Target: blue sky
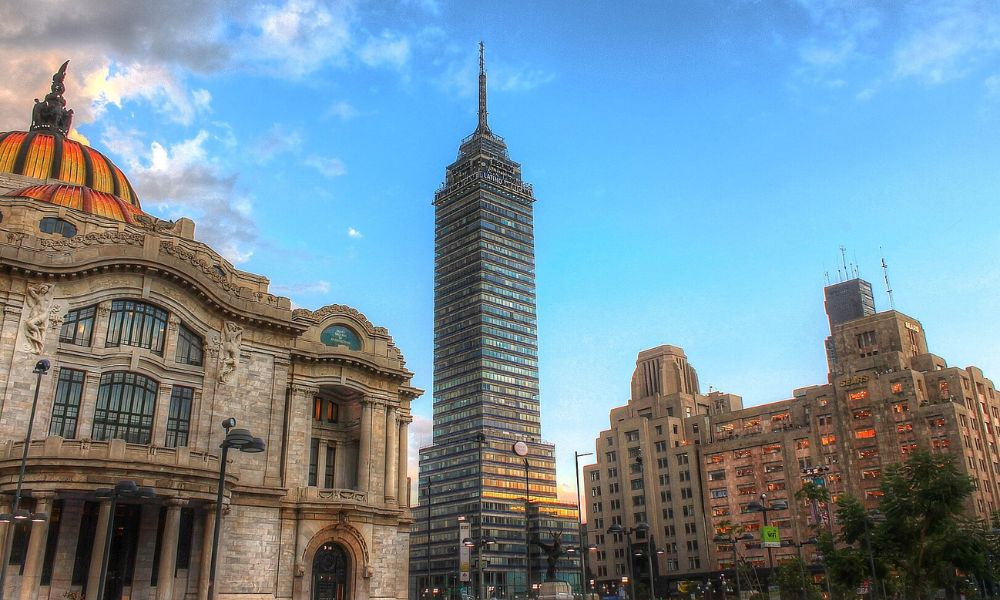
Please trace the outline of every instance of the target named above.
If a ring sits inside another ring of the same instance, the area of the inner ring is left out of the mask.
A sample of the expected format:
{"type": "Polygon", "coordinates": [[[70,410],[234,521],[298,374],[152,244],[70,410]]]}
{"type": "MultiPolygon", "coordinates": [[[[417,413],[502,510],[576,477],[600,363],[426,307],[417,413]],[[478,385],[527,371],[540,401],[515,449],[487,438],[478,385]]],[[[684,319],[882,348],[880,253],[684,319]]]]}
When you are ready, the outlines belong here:
{"type": "MultiPolygon", "coordinates": [[[[271,277],[272,289],[306,308],[349,303],[392,332],[421,388],[432,389],[433,196],[463,137],[475,129],[477,41],[486,41],[492,129],[504,137],[538,199],[535,208],[543,436],[558,445],[560,483],[573,487],[572,452],[591,450],[610,408],[624,404],[637,351],[664,343],[684,346],[704,385],[743,395],[747,405],[787,398],[796,387],[825,382],[823,284],[838,279],[839,246],[875,286],[878,308],[888,308],[879,263],[887,259],[897,308],[923,321],[932,350],[957,366],[978,365],[995,378],[1000,371],[1000,274],[997,267],[1000,168],[1000,9],[992,2],[733,1],[729,2],[326,2],[296,0],[250,3],[198,0],[170,3],[8,2],[0,34],[0,131],[27,127],[33,98],[41,96],[61,60],[71,59],[67,95],[80,134],[126,169],[147,211],[165,218],[194,217],[198,235],[244,269],[271,277]]],[[[429,439],[430,392],[416,402],[412,453],[429,439]]]]}

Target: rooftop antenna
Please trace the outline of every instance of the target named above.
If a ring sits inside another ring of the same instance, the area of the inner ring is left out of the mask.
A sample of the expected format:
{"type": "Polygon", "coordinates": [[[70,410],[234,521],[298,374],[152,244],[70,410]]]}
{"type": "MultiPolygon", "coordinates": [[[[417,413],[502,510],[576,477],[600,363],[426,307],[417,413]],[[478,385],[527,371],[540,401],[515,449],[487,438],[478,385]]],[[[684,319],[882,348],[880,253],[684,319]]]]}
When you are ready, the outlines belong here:
{"type": "Polygon", "coordinates": [[[854,274],[855,278],[860,278],[860,274],[859,265],[856,254],[856,251],[854,251],[854,274]]]}
{"type": "MultiPolygon", "coordinates": [[[[890,309],[894,310],[893,290],[892,290],[888,274],[888,267],[883,253],[883,255],[881,260],[884,277],[886,287],[886,291],[890,305],[890,309]]],[[[880,246],[880,252],[882,249],[880,246]]]]}
{"type": "Polygon", "coordinates": [[[487,78],[485,68],[485,50],[484,43],[480,40],[479,47],[479,95],[478,118],[478,124],[477,131],[481,133],[488,133],[489,129],[487,121],[487,78]]]}
{"type": "MultiPolygon", "coordinates": [[[[840,245],[840,249],[842,257],[842,263],[845,277],[849,277],[849,271],[847,266],[846,255],[846,248],[844,245],[840,245]]],[[[839,272],[839,267],[838,270],[839,272]]]]}
{"type": "Polygon", "coordinates": [[[825,271],[824,274],[824,275],[826,286],[829,286],[830,284],[830,278],[829,271],[825,271]]]}

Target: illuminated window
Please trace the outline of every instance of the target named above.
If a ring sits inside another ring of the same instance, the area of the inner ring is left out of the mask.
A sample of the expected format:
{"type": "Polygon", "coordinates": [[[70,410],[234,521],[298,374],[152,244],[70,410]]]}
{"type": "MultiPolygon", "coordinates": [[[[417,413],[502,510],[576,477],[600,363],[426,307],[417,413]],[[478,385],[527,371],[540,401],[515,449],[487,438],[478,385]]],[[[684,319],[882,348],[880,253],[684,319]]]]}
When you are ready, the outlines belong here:
{"type": "Polygon", "coordinates": [[[893,412],[899,414],[909,412],[908,402],[899,402],[893,404],[893,412]]]}
{"type": "Polygon", "coordinates": [[[935,417],[928,419],[928,423],[929,427],[936,428],[941,428],[945,427],[946,423],[945,419],[941,417],[935,417]]]}
{"type": "Polygon", "coordinates": [[[737,459],[746,458],[750,458],[752,453],[750,449],[739,449],[733,451],[733,456],[737,459]]]}
{"type": "Polygon", "coordinates": [[[789,412],[785,412],[777,414],[771,416],[771,422],[780,422],[789,421],[791,417],[789,412]]]}
{"type": "Polygon", "coordinates": [[[771,454],[780,453],[782,449],[781,444],[770,444],[762,446],[762,454],[771,454]]]}
{"type": "Polygon", "coordinates": [[[869,428],[856,431],[855,434],[856,439],[871,439],[876,437],[876,432],[874,428],[869,428]]]}
{"type": "Polygon", "coordinates": [[[903,393],[903,386],[902,382],[893,382],[891,385],[891,392],[894,394],[899,394],[903,393]]]}
{"type": "Polygon", "coordinates": [[[712,507],[712,516],[717,517],[726,516],[730,515],[730,508],[727,506],[721,506],[717,507],[712,507]]]}
{"type": "Polygon", "coordinates": [[[755,485],[742,485],[737,487],[737,495],[741,496],[756,495],[757,491],[755,485]]]}
{"type": "Polygon", "coordinates": [[[884,495],[883,491],[876,489],[865,490],[865,499],[881,499],[884,495]]]}
{"type": "Polygon", "coordinates": [[[880,469],[866,469],[862,471],[862,479],[867,480],[880,478],[881,474],[880,469]]]}
{"type": "Polygon", "coordinates": [[[858,455],[859,459],[864,459],[877,458],[879,454],[877,447],[867,447],[858,450],[858,455]]]}
{"type": "Polygon", "coordinates": [[[942,379],[938,381],[939,392],[942,397],[949,397],[949,385],[948,381],[942,379]]]}
{"type": "Polygon", "coordinates": [[[761,421],[759,417],[748,418],[743,420],[743,424],[742,424],[744,428],[750,428],[759,426],[761,421]]]}
{"type": "Polygon", "coordinates": [[[718,464],[724,462],[724,455],[720,453],[715,454],[711,454],[706,457],[706,462],[710,464],[718,464]]]}
{"type": "Polygon", "coordinates": [[[912,452],[917,450],[918,448],[917,444],[913,443],[905,444],[901,445],[900,450],[903,455],[907,455],[912,452]]]}
{"type": "Polygon", "coordinates": [[[747,467],[740,467],[736,469],[736,476],[739,477],[752,476],[754,471],[752,465],[747,467]]]}
{"type": "Polygon", "coordinates": [[[863,400],[868,398],[869,394],[868,390],[860,390],[848,393],[848,399],[854,401],[863,400]]]}
{"type": "Polygon", "coordinates": [[[820,439],[823,446],[834,445],[837,441],[836,435],[832,434],[823,435],[820,439]]]}
{"type": "Polygon", "coordinates": [[[951,442],[948,438],[941,438],[932,440],[932,447],[939,449],[946,449],[950,448],[951,442]]]}
{"type": "Polygon", "coordinates": [[[803,449],[808,449],[810,446],[810,442],[808,438],[802,438],[795,441],[796,445],[796,449],[802,450],[803,449]]]}
{"type": "Polygon", "coordinates": [[[901,423],[897,425],[897,433],[907,433],[913,431],[913,424],[909,422],[904,422],[906,423],[901,423]]]}
{"type": "Polygon", "coordinates": [[[861,409],[853,411],[852,415],[854,419],[859,420],[871,417],[872,415],[872,410],[867,408],[861,409]]]}
{"type": "Polygon", "coordinates": [[[730,432],[734,430],[735,426],[735,422],[730,422],[726,423],[720,424],[716,426],[716,432],[730,432]]]}
{"type": "Polygon", "coordinates": [[[777,491],[781,491],[786,489],[786,483],[783,481],[777,481],[773,482],[769,482],[766,486],[768,491],[772,492],[777,491]]]}
{"type": "Polygon", "coordinates": [[[779,472],[783,472],[784,468],[782,463],[770,463],[764,465],[764,472],[767,474],[779,472]]]}

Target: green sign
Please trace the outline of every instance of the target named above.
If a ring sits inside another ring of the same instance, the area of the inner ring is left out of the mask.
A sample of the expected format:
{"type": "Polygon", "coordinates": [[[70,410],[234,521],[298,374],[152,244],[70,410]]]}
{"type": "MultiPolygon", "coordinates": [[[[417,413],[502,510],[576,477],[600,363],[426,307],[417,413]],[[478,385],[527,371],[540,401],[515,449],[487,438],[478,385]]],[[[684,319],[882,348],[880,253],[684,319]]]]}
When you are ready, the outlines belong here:
{"type": "Polygon", "coordinates": [[[761,533],[762,547],[769,548],[776,548],[780,547],[780,538],[778,526],[763,526],[761,529],[761,533]]]}

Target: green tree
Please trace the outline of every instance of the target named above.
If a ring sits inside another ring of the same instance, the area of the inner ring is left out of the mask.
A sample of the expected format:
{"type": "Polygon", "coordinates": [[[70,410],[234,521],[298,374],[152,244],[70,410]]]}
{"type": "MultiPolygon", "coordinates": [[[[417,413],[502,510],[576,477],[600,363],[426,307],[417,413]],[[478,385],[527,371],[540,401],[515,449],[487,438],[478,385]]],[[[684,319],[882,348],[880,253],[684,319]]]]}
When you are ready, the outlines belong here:
{"type": "Polygon", "coordinates": [[[782,600],[822,600],[822,593],[814,584],[807,565],[796,557],[792,560],[783,562],[779,568],[776,579],[779,587],[782,600]]]}
{"type": "MultiPolygon", "coordinates": [[[[988,574],[985,559],[986,550],[982,536],[972,534],[973,524],[962,517],[965,502],[974,489],[973,481],[958,470],[951,455],[919,451],[911,454],[906,463],[889,465],[883,472],[881,488],[884,497],[879,508],[886,518],[873,527],[872,543],[882,561],[889,565],[896,576],[895,580],[905,598],[930,598],[940,589],[944,589],[947,597],[957,597],[964,578],[957,572],[980,578],[988,574]]],[[[871,515],[865,515],[871,525],[871,515]]]]}

